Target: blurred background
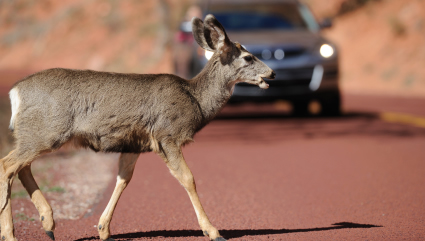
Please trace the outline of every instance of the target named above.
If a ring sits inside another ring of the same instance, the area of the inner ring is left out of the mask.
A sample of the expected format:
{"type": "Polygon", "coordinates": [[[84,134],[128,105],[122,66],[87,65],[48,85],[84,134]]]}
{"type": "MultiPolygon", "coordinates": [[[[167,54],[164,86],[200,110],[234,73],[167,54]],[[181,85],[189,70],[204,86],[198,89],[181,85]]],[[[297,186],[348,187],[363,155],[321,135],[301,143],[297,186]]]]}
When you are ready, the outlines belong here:
{"type": "MultiPolygon", "coordinates": [[[[120,1],[114,0],[100,1],[4,0],[0,2],[0,65],[1,131],[5,134],[10,113],[8,101],[5,97],[13,83],[30,74],[44,69],[57,67],[119,72],[152,73],[176,73],[182,76],[191,77],[185,69],[193,47],[183,43],[187,37],[193,44],[192,36],[182,36],[182,22],[187,21],[193,16],[206,15],[193,6],[199,6],[204,10],[205,1],[189,0],[166,0],[120,1]]],[[[425,10],[425,2],[421,0],[304,0],[300,1],[310,7],[319,23],[330,20],[332,26],[319,31],[321,35],[336,44],[339,54],[339,88],[342,93],[352,93],[412,97],[425,97],[425,10]]],[[[2,135],[0,145],[7,146],[12,140],[10,136],[2,135]]],[[[278,105],[283,109],[289,109],[283,102],[278,105]]],[[[7,152],[0,150],[1,155],[7,152]]]]}
{"type": "MultiPolygon", "coordinates": [[[[382,141],[386,138],[420,137],[420,144],[411,145],[395,144],[392,149],[402,157],[415,152],[417,157],[423,157],[423,152],[417,147],[423,144],[425,122],[423,105],[425,94],[425,0],[301,0],[314,14],[318,23],[327,25],[319,30],[320,34],[333,43],[338,50],[339,62],[338,80],[342,100],[342,115],[338,117],[293,117],[289,114],[240,119],[233,114],[252,110],[252,105],[226,106],[220,120],[201,133],[196,140],[216,145],[225,139],[241,144],[241,153],[245,143],[288,143],[294,139],[308,141],[317,137],[321,146],[322,139],[337,137],[341,139],[350,154],[353,139],[358,144],[382,141]]],[[[182,76],[190,76],[185,67],[189,63],[179,59],[189,59],[193,49],[191,36],[184,35],[183,23],[194,16],[206,15],[193,6],[203,6],[204,2],[195,0],[61,0],[0,0],[0,158],[13,149],[13,139],[7,127],[10,119],[10,105],[7,93],[15,82],[28,75],[44,69],[57,67],[117,72],[148,73],[177,73],[182,76]]],[[[70,213],[57,211],[60,218],[81,218],[97,197],[86,186],[99,184],[97,174],[90,175],[91,182],[75,183],[75,181],[86,177],[82,170],[92,170],[93,166],[81,168],[68,168],[74,164],[81,166],[87,158],[93,159],[95,164],[103,163],[106,172],[112,173],[115,167],[114,158],[96,157],[87,152],[80,153],[59,153],[60,158],[48,157],[33,169],[42,189],[50,199],[56,200],[54,211],[66,206],[70,213]],[[58,193],[81,198],[71,202],[59,197],[58,193]],[[66,163],[57,164],[57,159],[67,159],[66,163]],[[77,203],[79,207],[69,208],[77,203]]],[[[287,113],[292,108],[284,100],[259,107],[264,111],[278,110],[287,113]]],[[[22,221],[38,219],[33,207],[30,212],[17,211],[15,217],[22,221]]],[[[305,143],[300,143],[301,147],[286,150],[294,161],[304,150],[305,143]],[[291,155],[290,150],[300,150],[291,155]]],[[[27,196],[23,187],[15,186],[11,196],[18,198],[27,196]]],[[[113,174],[103,179],[106,184],[97,188],[97,193],[103,193],[113,174]]],[[[19,202],[15,207],[32,207],[28,200],[19,202]]],[[[282,147],[273,148],[273,144],[269,153],[277,152],[282,147]]],[[[421,170],[416,164],[405,169],[421,170]]],[[[381,153],[395,154],[382,147],[381,153]]],[[[382,180],[387,180],[388,173],[382,173],[382,180]]],[[[330,143],[329,151],[333,149],[337,143],[330,143]]],[[[380,165],[376,165],[376,172],[380,173],[380,165]]],[[[325,150],[316,155],[327,155],[325,150]]],[[[416,180],[423,181],[423,176],[418,176],[416,180]]],[[[366,187],[370,184],[357,181],[366,187]]],[[[366,163],[366,168],[357,171],[369,170],[366,163]]],[[[357,150],[351,150],[355,153],[362,153],[357,150]]]]}
{"type": "MultiPolygon", "coordinates": [[[[25,75],[47,68],[59,67],[122,72],[153,73],[165,72],[172,73],[175,67],[172,61],[172,51],[176,33],[188,9],[193,5],[203,3],[192,0],[173,0],[113,1],[65,1],[2,0],[0,4],[0,89],[3,94],[7,92],[11,84],[25,75]]],[[[333,26],[323,31],[324,35],[339,46],[341,70],[340,80],[342,91],[414,96],[423,96],[425,92],[425,69],[422,65],[425,61],[425,2],[420,0],[304,0],[314,13],[319,21],[325,18],[333,19],[333,26]]]]}

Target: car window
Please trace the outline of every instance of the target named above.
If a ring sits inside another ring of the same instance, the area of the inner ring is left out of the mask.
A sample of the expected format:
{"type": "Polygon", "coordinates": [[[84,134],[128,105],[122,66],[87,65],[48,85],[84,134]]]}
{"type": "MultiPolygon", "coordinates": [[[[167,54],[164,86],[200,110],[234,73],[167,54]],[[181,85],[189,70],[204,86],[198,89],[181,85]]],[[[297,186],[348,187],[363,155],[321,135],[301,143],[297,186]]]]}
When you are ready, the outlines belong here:
{"type": "Polygon", "coordinates": [[[263,30],[285,30],[306,29],[310,29],[309,25],[304,18],[305,18],[305,14],[300,12],[301,10],[299,5],[295,3],[281,3],[279,4],[255,4],[233,5],[215,5],[210,7],[210,11],[222,24],[226,30],[231,31],[263,30]]]}

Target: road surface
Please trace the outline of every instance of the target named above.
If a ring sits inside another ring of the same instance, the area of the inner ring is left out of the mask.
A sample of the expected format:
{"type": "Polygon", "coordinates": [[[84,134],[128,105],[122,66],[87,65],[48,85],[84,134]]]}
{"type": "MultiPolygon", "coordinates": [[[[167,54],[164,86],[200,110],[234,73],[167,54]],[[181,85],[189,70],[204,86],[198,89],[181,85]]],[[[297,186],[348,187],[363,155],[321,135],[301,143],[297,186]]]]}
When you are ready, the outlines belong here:
{"type": "MultiPolygon", "coordinates": [[[[226,115],[210,124],[195,137],[195,142],[184,149],[184,155],[195,177],[200,198],[211,221],[227,240],[425,240],[425,128],[420,126],[425,119],[425,100],[366,96],[346,95],[345,100],[346,115],[338,118],[295,118],[286,114],[270,115],[259,119],[254,112],[244,116],[236,115],[226,115]]],[[[142,154],[138,162],[133,178],[117,206],[111,226],[113,237],[117,240],[207,240],[199,229],[195,215],[186,192],[170,174],[160,158],[153,154],[142,154]]],[[[107,190],[93,209],[93,214],[79,220],[57,220],[56,240],[98,240],[98,234],[95,226],[113,190],[114,183],[110,183],[107,190]]],[[[18,240],[48,240],[38,221],[17,221],[14,226],[18,240]]]]}

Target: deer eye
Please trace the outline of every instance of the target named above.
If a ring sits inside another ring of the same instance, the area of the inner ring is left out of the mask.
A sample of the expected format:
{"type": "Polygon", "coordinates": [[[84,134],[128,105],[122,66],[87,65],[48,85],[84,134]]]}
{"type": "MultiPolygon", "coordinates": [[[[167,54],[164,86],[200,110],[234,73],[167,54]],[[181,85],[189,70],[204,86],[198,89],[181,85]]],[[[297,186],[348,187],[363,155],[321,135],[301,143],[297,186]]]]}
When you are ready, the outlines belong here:
{"type": "Polygon", "coordinates": [[[243,57],[245,61],[249,62],[253,60],[252,56],[250,55],[245,56],[243,57]]]}

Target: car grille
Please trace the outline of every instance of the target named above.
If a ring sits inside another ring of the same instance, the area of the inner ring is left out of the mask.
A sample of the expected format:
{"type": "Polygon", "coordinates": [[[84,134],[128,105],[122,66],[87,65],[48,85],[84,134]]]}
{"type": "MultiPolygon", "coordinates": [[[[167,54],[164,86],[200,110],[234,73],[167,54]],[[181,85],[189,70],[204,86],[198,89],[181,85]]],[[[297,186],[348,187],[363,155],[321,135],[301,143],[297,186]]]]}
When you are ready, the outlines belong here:
{"type": "MultiPolygon", "coordinates": [[[[303,68],[283,69],[279,69],[275,70],[276,76],[275,80],[272,80],[266,79],[266,81],[271,87],[276,86],[307,86],[310,84],[313,73],[314,68],[312,67],[308,67],[310,68],[303,68]]],[[[250,84],[244,83],[239,83],[238,85],[244,86],[248,86],[250,84]]]]}
{"type": "MultiPolygon", "coordinates": [[[[285,56],[281,59],[276,59],[276,58],[274,54],[277,49],[268,49],[270,52],[270,58],[266,59],[263,57],[263,53],[261,52],[252,52],[252,54],[261,60],[280,60],[284,61],[286,59],[297,57],[303,54],[306,51],[302,48],[295,48],[291,49],[283,49],[284,55],[285,56]]],[[[262,50],[265,51],[266,49],[262,50]]]]}
{"type": "Polygon", "coordinates": [[[309,67],[307,68],[303,68],[283,69],[279,69],[275,70],[276,76],[276,80],[295,80],[306,79],[310,81],[312,77],[314,69],[313,67],[309,67]]]}

